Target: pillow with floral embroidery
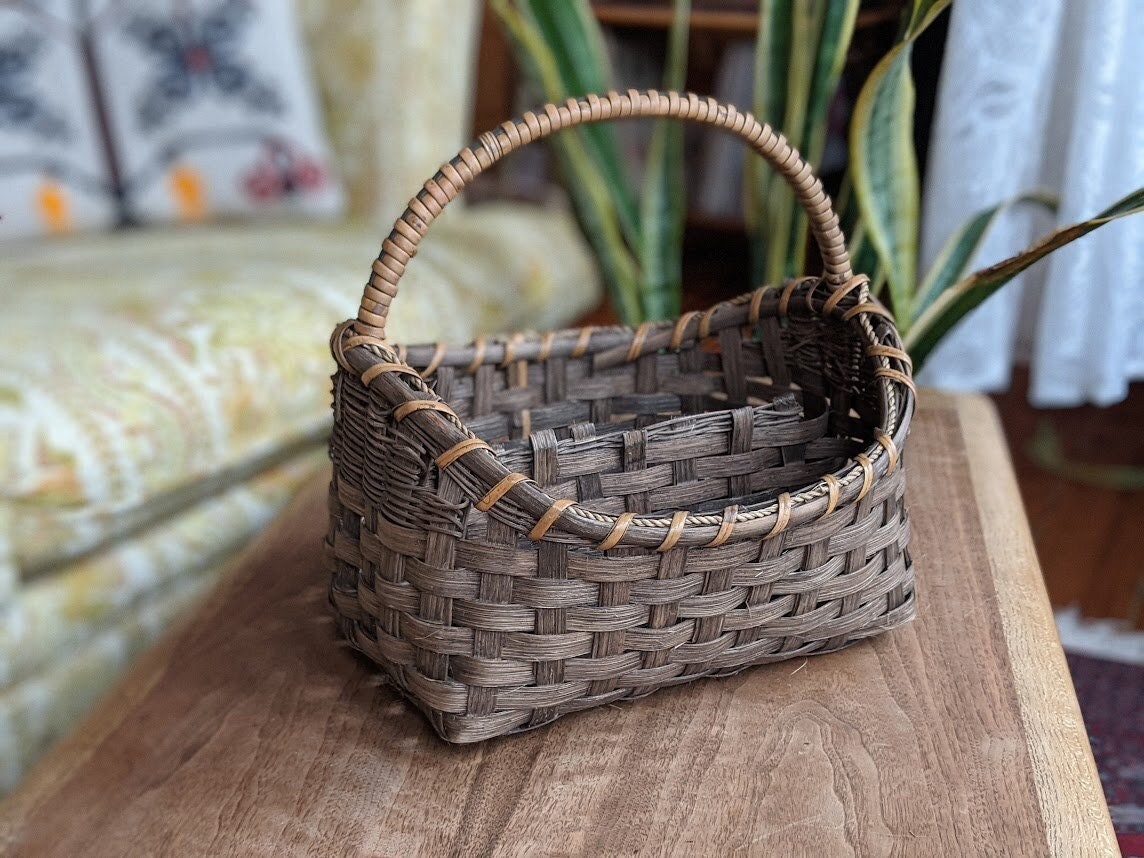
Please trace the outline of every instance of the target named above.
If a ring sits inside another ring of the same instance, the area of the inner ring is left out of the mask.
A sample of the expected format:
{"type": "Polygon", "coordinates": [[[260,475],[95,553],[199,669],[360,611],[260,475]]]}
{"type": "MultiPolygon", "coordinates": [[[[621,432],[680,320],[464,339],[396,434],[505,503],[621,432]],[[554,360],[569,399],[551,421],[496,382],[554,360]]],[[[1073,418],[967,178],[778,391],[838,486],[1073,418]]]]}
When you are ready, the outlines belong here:
{"type": "Polygon", "coordinates": [[[239,215],[267,212],[335,216],[342,212],[343,195],[335,176],[291,3],[283,0],[92,0],[90,23],[101,104],[114,144],[113,174],[118,177],[125,220],[142,222],[203,219],[214,215],[239,215]]]}
{"type": "Polygon", "coordinates": [[[0,4],[0,240],[62,232],[80,228],[111,225],[117,217],[106,166],[105,145],[91,99],[83,44],[74,25],[74,8],[71,0],[38,0],[34,3],[0,4]]]}

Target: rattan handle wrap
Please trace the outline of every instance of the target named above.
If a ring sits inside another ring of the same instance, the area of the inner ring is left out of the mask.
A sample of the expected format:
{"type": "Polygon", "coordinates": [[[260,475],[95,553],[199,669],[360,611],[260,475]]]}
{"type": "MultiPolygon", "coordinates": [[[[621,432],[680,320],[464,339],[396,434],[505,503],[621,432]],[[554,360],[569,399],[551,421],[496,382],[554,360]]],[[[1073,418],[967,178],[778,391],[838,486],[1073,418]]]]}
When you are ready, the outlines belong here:
{"type": "Polygon", "coordinates": [[[805,211],[823,260],[827,282],[838,286],[852,277],[851,264],[837,217],[817,176],[781,134],[747,114],[711,99],[689,94],[629,91],[623,94],[593,95],[571,100],[559,107],[550,103],[538,112],[528,112],[519,120],[506,122],[493,132],[487,132],[443,166],[412,200],[383,243],[363,295],[355,327],[357,334],[384,340],[389,306],[397,293],[398,282],[429,226],[447,205],[473,178],[515,149],[567,127],[625,117],[669,117],[698,122],[730,131],[743,139],[785,179],[805,211]]]}

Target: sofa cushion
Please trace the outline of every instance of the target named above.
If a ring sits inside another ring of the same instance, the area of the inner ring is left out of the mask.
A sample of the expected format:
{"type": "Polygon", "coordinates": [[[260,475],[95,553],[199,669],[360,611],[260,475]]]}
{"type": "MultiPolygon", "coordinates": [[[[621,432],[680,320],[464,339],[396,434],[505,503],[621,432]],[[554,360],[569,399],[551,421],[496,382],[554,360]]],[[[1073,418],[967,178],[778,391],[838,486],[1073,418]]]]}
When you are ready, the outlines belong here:
{"type": "MultiPolygon", "coordinates": [[[[370,230],[350,227],[203,229],[150,231],[14,247],[0,261],[0,281],[10,285],[0,323],[0,506],[0,522],[7,518],[10,565],[24,578],[49,570],[264,467],[296,447],[324,437],[329,425],[329,334],[336,323],[353,315],[379,241],[370,230]]],[[[391,328],[395,341],[467,341],[484,332],[565,324],[599,301],[598,277],[578,232],[568,215],[500,204],[445,215],[410,266],[394,308],[391,328]]]]}
{"type": "Polygon", "coordinates": [[[175,581],[204,574],[206,570],[222,566],[283,507],[303,483],[326,467],[324,451],[316,444],[307,451],[191,506],[101,551],[93,552],[24,584],[6,603],[0,603],[0,691],[43,671],[52,662],[67,658],[98,632],[137,610],[140,604],[175,581]]]}
{"type": "MultiPolygon", "coordinates": [[[[473,135],[472,121],[476,74],[478,35],[484,3],[473,0],[297,0],[298,11],[309,45],[314,74],[326,117],[326,126],[344,182],[350,212],[386,230],[402,211],[407,201],[447,158],[451,158],[473,135]]],[[[464,203],[464,195],[451,206],[464,203]]]]}
{"type": "Polygon", "coordinates": [[[343,198],[331,157],[291,2],[255,3],[245,0],[195,0],[178,4],[163,0],[137,0],[129,4],[115,4],[81,24],[94,43],[96,62],[91,66],[115,149],[116,173],[130,219],[146,222],[197,220],[216,215],[247,215],[267,212],[335,216],[342,212],[343,198]]]}
{"type": "Polygon", "coordinates": [[[112,225],[115,220],[114,206],[106,191],[108,175],[96,116],[91,103],[80,43],[66,35],[76,13],[71,0],[42,0],[34,4],[0,4],[0,215],[0,240],[112,225]]]}

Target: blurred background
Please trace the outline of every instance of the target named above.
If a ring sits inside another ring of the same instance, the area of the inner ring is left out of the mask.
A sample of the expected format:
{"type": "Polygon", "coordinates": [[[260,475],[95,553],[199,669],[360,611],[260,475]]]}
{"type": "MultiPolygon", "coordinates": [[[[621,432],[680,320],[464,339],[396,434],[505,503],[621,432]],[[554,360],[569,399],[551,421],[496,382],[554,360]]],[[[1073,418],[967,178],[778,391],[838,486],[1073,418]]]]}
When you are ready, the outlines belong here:
{"type": "MultiPolygon", "coordinates": [[[[1144,218],[1131,217],[1144,203],[1144,85],[1133,50],[1144,41],[1144,19],[1131,1],[903,0],[692,0],[54,0],[0,1],[0,778],[10,789],[47,746],[65,732],[133,658],[208,588],[237,552],[325,462],[330,329],[353,312],[380,238],[425,179],[474,135],[543,102],[610,88],[685,88],[752,111],[784,132],[815,164],[840,209],[854,256],[900,321],[923,384],[992,394],[1002,416],[1033,532],[1119,830],[1144,831],[1139,720],[1144,649],[1144,371],[1144,218]]],[[[729,137],[642,121],[523,150],[480,177],[427,239],[394,307],[395,341],[462,341],[502,331],[672,316],[817,267],[794,202],[729,137]],[[593,230],[602,213],[632,230],[593,230]]]]}

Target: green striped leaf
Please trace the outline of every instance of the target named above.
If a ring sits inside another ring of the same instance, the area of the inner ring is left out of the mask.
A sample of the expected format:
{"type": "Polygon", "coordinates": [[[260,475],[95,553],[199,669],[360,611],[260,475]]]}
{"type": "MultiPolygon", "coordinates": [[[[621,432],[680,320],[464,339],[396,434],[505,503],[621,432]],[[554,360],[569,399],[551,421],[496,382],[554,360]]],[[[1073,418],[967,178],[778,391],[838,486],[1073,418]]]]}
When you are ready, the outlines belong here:
{"type": "MultiPolygon", "coordinates": [[[[853,33],[859,7],[859,0],[836,0],[825,4],[816,36],[817,47],[804,115],[802,130],[796,145],[805,159],[818,170],[824,151],[829,121],[829,111],[842,74],[853,33]]],[[[805,258],[808,236],[807,217],[788,189],[787,195],[793,216],[787,243],[787,260],[786,275],[791,276],[806,272],[805,258]]]]}
{"type": "MultiPolygon", "coordinates": [[[[793,5],[785,0],[760,0],[754,62],[754,112],[757,118],[781,129],[785,117],[787,93],[787,75],[790,63],[793,5]]],[[[775,213],[771,209],[773,170],[758,157],[748,157],[745,166],[745,218],[752,241],[752,283],[767,283],[771,255],[783,253],[775,239],[775,213]]]]}
{"type": "MultiPolygon", "coordinates": [[[[603,93],[613,88],[614,80],[601,29],[587,0],[516,0],[517,11],[535,30],[552,57],[556,74],[552,80],[539,81],[544,97],[556,103],[591,93],[603,93]]],[[[564,133],[580,135],[593,163],[605,181],[625,237],[630,246],[637,247],[639,242],[638,208],[612,124],[594,123],[564,133]]]]}
{"type": "MultiPolygon", "coordinates": [[[[592,151],[589,136],[581,133],[589,128],[579,128],[554,135],[550,141],[566,179],[565,183],[586,236],[596,252],[614,306],[621,319],[629,324],[644,320],[640,293],[640,270],[627,242],[614,187],[600,167],[598,150],[592,151]]],[[[490,7],[500,22],[524,73],[551,99],[560,100],[564,82],[556,55],[531,17],[526,15],[511,0],[490,0],[490,7]]]]}
{"type": "Polygon", "coordinates": [[[919,187],[917,162],[913,146],[912,129],[915,95],[909,64],[911,43],[907,42],[898,45],[880,61],[863,88],[854,110],[850,141],[852,182],[867,240],[874,249],[886,273],[891,304],[896,312],[909,309],[915,284],[918,235],[919,187]]]}
{"type": "MultiPolygon", "coordinates": [[[[686,210],[683,123],[676,120],[656,120],[647,157],[640,213],[641,239],[640,255],[643,278],[643,312],[646,319],[670,318],[679,315],[682,289],[682,246],[686,210]]],[[[689,34],[690,0],[676,0],[668,39],[667,60],[663,81],[663,89],[681,91],[685,86],[689,34]]]]}
{"type": "Polygon", "coordinates": [[[914,38],[926,29],[946,8],[952,0],[914,0],[911,8],[906,32],[910,38],[914,38]]]}
{"type": "Polygon", "coordinates": [[[910,60],[914,41],[949,4],[950,0],[915,0],[911,7],[905,36],[877,65],[863,86],[855,107],[850,130],[851,177],[867,238],[877,254],[885,272],[891,305],[896,313],[908,314],[916,287],[919,205],[919,185],[917,161],[913,146],[915,89],[910,68],[910,60]]]}
{"type": "Polygon", "coordinates": [[[1056,210],[1057,201],[1055,197],[1043,192],[1030,192],[978,212],[950,236],[932,265],[907,312],[899,313],[898,324],[903,332],[908,329],[913,319],[926,310],[940,294],[965,276],[970,262],[977,252],[989,228],[1001,212],[1015,205],[1026,202],[1036,203],[1044,206],[1052,211],[1056,210]]]}
{"type": "Polygon", "coordinates": [[[905,345],[914,362],[915,369],[920,368],[944,335],[973,309],[1020,273],[1052,252],[1117,219],[1144,211],[1144,187],[1123,198],[1091,219],[1056,230],[1043,237],[1029,249],[975,273],[943,291],[916,320],[904,338],[905,345]]]}
{"type": "Polygon", "coordinates": [[[851,42],[861,0],[841,0],[826,3],[817,40],[817,51],[806,111],[805,123],[800,140],[800,149],[806,159],[816,165],[821,161],[825,144],[829,110],[839,83],[851,42]]]}
{"type": "MultiPolygon", "coordinates": [[[[826,8],[825,4],[817,2],[793,3],[791,37],[786,82],[787,88],[785,112],[780,126],[788,140],[797,149],[802,149],[804,142],[803,135],[814,72],[818,38],[826,8]]],[[[791,241],[797,218],[798,204],[786,183],[768,167],[766,209],[769,222],[768,229],[767,269],[764,274],[765,282],[777,284],[793,274],[796,261],[792,256],[791,241]]],[[[797,250],[798,265],[804,264],[804,248],[797,250]]]]}
{"type": "MultiPolygon", "coordinates": [[[[795,4],[773,0],[761,0],[760,23],[756,43],[755,114],[780,129],[811,164],[817,166],[824,148],[829,110],[842,70],[852,35],[859,4],[858,0],[811,0],[795,4]]],[[[758,159],[751,159],[748,171],[746,213],[753,240],[755,281],[776,282],[804,270],[808,222],[786,184],[758,159]]]]}
{"type": "Polygon", "coordinates": [[[870,276],[870,288],[873,294],[878,295],[885,286],[885,275],[876,252],[868,240],[866,232],[860,216],[849,173],[843,179],[835,204],[843,232],[848,238],[847,250],[851,260],[852,268],[856,273],[862,273],[870,276]]]}

